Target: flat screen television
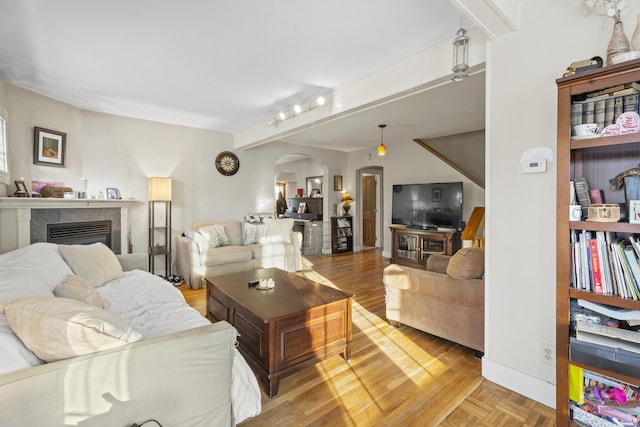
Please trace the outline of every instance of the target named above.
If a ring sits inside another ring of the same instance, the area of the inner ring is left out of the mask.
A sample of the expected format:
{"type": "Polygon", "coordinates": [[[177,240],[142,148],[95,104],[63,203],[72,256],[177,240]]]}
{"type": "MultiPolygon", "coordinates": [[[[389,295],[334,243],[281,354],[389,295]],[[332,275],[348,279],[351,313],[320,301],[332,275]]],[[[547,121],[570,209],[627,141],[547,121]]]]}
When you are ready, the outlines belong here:
{"type": "Polygon", "coordinates": [[[405,225],[410,228],[423,229],[449,229],[462,230],[463,226],[462,214],[463,202],[462,182],[450,182],[446,183],[433,183],[393,185],[392,206],[392,223],[405,225]]]}

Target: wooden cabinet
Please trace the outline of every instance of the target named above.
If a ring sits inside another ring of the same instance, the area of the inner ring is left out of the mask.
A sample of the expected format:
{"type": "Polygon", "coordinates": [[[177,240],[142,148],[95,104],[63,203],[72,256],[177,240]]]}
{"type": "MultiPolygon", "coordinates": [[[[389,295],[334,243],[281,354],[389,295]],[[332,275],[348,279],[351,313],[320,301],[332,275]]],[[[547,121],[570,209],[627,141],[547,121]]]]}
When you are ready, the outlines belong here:
{"type": "Polygon", "coordinates": [[[391,263],[399,264],[419,268],[426,268],[426,262],[429,256],[436,254],[453,255],[461,246],[460,232],[456,231],[421,230],[408,228],[402,225],[392,225],[390,229],[392,236],[392,244],[391,263]]]}
{"type": "Polygon", "coordinates": [[[352,223],[353,217],[349,216],[345,216],[343,217],[331,217],[331,224],[332,246],[332,253],[351,252],[353,251],[353,234],[352,223]]]}
{"type": "Polygon", "coordinates": [[[558,79],[557,173],[556,292],[556,410],[558,426],[581,425],[574,421],[583,411],[572,410],[569,392],[570,372],[592,372],[605,375],[630,384],[640,385],[640,375],[622,375],[609,365],[599,352],[593,351],[587,362],[576,353],[577,343],[572,327],[571,307],[580,300],[616,307],[640,310],[640,302],[618,296],[614,293],[604,294],[579,289],[585,283],[574,276],[573,243],[587,233],[609,235],[613,240],[626,239],[632,234],[640,233],[640,224],[619,222],[570,221],[569,217],[570,181],[585,176],[590,187],[603,190],[605,203],[622,204],[622,213],[624,218],[624,190],[611,190],[609,180],[624,171],[637,166],[640,155],[640,133],[586,139],[572,138],[572,111],[576,112],[576,105],[587,94],[640,80],[640,61],[636,60],[610,66],[558,79]]]}

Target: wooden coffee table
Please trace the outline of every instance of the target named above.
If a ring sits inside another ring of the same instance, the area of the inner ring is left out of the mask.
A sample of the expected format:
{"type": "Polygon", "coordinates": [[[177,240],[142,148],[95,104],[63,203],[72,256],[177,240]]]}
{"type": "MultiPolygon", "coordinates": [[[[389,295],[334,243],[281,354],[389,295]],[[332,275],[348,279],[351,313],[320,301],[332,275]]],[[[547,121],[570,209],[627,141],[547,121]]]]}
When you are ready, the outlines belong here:
{"type": "Polygon", "coordinates": [[[352,295],[276,268],[270,268],[241,273],[206,278],[207,288],[207,318],[212,321],[226,320],[238,330],[239,349],[257,374],[265,379],[270,398],[277,394],[280,379],[328,357],[341,353],[346,360],[350,360],[352,335],[352,295]],[[274,278],[276,288],[269,290],[260,290],[249,286],[248,282],[260,279],[274,278]]]}

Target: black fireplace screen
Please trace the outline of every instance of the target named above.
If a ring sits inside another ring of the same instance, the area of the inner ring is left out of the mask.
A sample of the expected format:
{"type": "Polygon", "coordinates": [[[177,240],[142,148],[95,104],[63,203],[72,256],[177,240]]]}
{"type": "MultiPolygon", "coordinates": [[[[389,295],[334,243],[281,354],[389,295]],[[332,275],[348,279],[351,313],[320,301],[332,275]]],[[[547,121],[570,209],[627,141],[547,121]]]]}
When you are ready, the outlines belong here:
{"type": "Polygon", "coordinates": [[[47,224],[47,242],[59,244],[90,244],[100,242],[112,249],[111,241],[112,225],[110,220],[102,220],[100,221],[77,222],[67,223],[57,223],[47,224]]]}

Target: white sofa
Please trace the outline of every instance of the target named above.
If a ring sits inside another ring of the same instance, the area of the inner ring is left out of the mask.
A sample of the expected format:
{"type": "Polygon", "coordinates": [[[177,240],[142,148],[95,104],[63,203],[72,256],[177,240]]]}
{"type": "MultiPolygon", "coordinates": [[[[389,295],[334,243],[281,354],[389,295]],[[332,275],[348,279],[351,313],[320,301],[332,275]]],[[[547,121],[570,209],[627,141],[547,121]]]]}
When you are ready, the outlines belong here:
{"type": "Polygon", "coordinates": [[[205,287],[205,277],[248,271],[261,268],[278,268],[292,272],[302,270],[302,258],[301,253],[302,233],[292,231],[293,219],[275,219],[265,218],[263,223],[254,223],[243,221],[201,222],[196,224],[176,239],[176,274],[183,277],[192,289],[199,289],[205,287]]]}
{"type": "Polygon", "coordinates": [[[102,244],[84,246],[38,243],[0,255],[0,426],[54,425],[129,426],[153,418],[165,426],[229,426],[260,413],[261,395],[255,376],[235,347],[238,332],[226,322],[211,323],[187,304],[179,290],[159,277],[142,270],[122,271],[116,255],[102,244]]]}

